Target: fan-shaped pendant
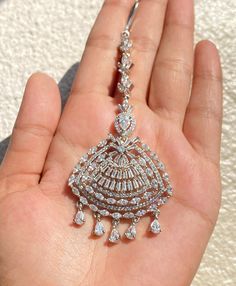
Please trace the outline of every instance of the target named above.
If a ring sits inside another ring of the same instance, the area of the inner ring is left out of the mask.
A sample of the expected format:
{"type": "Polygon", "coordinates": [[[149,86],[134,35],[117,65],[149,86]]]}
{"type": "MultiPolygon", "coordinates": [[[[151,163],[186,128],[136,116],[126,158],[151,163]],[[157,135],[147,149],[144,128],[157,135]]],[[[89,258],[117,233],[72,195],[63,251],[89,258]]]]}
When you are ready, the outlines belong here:
{"type": "Polygon", "coordinates": [[[118,134],[116,137],[109,133],[107,138],[91,149],[83,156],[75,167],[72,174],[69,179],[69,185],[75,195],[79,197],[78,210],[74,220],[76,224],[81,225],[85,223],[85,216],[83,210],[83,206],[88,206],[94,214],[97,221],[95,225],[94,234],[101,237],[105,232],[105,228],[101,220],[103,216],[111,217],[113,221],[109,239],[110,243],[117,243],[120,239],[120,234],[118,230],[118,226],[121,220],[125,219],[131,222],[129,227],[125,233],[125,237],[131,240],[135,239],[137,231],[136,226],[142,216],[148,214],[152,214],[154,219],[149,228],[152,233],[158,234],[161,230],[158,218],[159,214],[159,207],[167,202],[167,200],[172,194],[172,188],[164,165],[159,159],[155,153],[137,137],[133,138],[128,137],[135,129],[136,122],[132,114],[132,108],[129,104],[129,100],[132,83],[129,77],[129,70],[132,66],[129,51],[132,45],[129,36],[130,21],[126,29],[122,34],[120,50],[122,51],[122,56],[118,65],[121,78],[118,84],[118,89],[124,96],[123,102],[119,106],[120,111],[115,120],[115,127],[118,134]]]}

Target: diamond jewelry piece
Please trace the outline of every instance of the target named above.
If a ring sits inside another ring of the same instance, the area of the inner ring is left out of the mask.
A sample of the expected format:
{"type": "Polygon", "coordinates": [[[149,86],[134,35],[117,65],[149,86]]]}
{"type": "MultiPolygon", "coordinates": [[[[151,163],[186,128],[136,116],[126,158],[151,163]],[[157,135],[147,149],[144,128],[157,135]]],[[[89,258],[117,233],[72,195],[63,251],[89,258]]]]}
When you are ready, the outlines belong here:
{"type": "Polygon", "coordinates": [[[131,136],[136,126],[136,120],[132,114],[133,108],[129,103],[129,100],[133,86],[132,82],[129,76],[133,64],[131,58],[131,54],[132,42],[130,38],[130,29],[132,25],[133,19],[140,1],[136,1],[131,11],[126,27],[121,36],[121,41],[120,48],[121,56],[118,66],[118,71],[121,75],[117,88],[122,95],[123,99],[119,106],[119,112],[114,121],[116,135],[109,134],[107,138],[88,150],[88,153],[83,156],[76,165],[69,179],[68,184],[71,187],[73,194],[79,198],[77,205],[78,211],[74,219],[75,224],[82,226],[85,222],[85,215],[83,211],[83,207],[89,207],[93,213],[96,220],[93,234],[99,237],[105,233],[105,228],[102,222],[102,217],[110,217],[112,220],[112,228],[108,239],[110,243],[119,243],[121,236],[118,227],[121,220],[130,220],[130,225],[124,235],[127,239],[132,240],[136,239],[137,231],[136,226],[142,217],[148,214],[155,217],[148,229],[154,234],[159,234],[161,231],[159,220],[159,207],[166,203],[173,193],[169,177],[164,164],[148,145],[142,142],[140,138],[131,136]]]}

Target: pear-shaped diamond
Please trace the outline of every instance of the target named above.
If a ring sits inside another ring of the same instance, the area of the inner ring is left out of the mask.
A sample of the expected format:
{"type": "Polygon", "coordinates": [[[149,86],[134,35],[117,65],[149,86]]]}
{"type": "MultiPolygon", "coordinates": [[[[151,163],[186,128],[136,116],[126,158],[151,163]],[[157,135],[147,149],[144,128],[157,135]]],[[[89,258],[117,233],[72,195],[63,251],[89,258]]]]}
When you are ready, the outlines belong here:
{"type": "Polygon", "coordinates": [[[105,229],[103,223],[100,221],[98,221],[95,226],[94,233],[96,236],[101,236],[105,233],[105,229]]]}
{"type": "Polygon", "coordinates": [[[159,223],[158,219],[156,219],[151,223],[150,227],[150,231],[155,234],[159,234],[161,231],[160,223],[159,223]]]}
{"type": "Polygon", "coordinates": [[[110,235],[109,240],[111,243],[118,243],[120,239],[120,235],[119,231],[115,228],[113,228],[110,235]]]}
{"type": "Polygon", "coordinates": [[[76,224],[81,225],[85,223],[85,215],[83,211],[81,210],[79,210],[76,215],[74,221],[76,224]]]}
{"type": "Polygon", "coordinates": [[[131,225],[127,230],[125,233],[126,238],[129,238],[127,239],[132,240],[136,238],[136,232],[137,234],[135,225],[131,225]]]}

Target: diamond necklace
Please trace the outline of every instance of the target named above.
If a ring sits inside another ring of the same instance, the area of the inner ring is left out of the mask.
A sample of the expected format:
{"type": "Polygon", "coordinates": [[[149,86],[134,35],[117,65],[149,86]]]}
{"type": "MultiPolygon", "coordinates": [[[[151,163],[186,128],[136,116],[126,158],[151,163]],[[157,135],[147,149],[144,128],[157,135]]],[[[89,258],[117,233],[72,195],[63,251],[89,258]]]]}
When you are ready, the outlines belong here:
{"type": "Polygon", "coordinates": [[[129,103],[129,100],[133,86],[129,76],[129,72],[133,65],[131,60],[130,53],[132,46],[132,42],[130,39],[130,30],[134,17],[140,1],[136,1],[131,10],[125,30],[122,32],[120,48],[121,56],[118,66],[118,70],[121,75],[117,87],[123,98],[122,102],[119,106],[119,113],[115,119],[115,123],[116,135],[109,134],[107,138],[99,143],[97,146],[93,147],[80,159],[79,163],[75,166],[68,183],[72,190],[73,194],[80,198],[77,203],[78,211],[73,221],[78,225],[82,225],[86,222],[85,214],[83,210],[86,205],[93,213],[96,220],[95,227],[93,231],[95,236],[102,236],[105,232],[105,228],[102,222],[103,217],[112,217],[112,226],[109,237],[110,243],[116,243],[120,240],[121,236],[119,232],[119,224],[122,219],[130,220],[130,225],[124,234],[127,239],[131,240],[135,239],[137,233],[136,228],[137,224],[143,216],[148,214],[153,216],[153,220],[148,230],[155,234],[162,232],[158,218],[160,213],[159,207],[167,202],[168,198],[172,196],[172,188],[164,165],[155,153],[137,137],[129,138],[136,126],[136,122],[132,114],[132,107],[129,103]]]}

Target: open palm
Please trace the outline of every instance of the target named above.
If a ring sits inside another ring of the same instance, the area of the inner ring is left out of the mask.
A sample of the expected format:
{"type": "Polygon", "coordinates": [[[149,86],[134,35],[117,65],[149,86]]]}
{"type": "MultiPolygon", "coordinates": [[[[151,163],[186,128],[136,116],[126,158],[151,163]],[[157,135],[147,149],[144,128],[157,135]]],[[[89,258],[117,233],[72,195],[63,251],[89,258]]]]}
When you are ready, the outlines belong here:
{"type": "MultiPolygon", "coordinates": [[[[75,199],[66,185],[69,175],[82,154],[107,136],[112,131],[119,95],[115,92],[117,52],[120,36],[133,1],[112,1],[107,0],[102,8],[88,41],[69,99],[61,116],[60,94],[54,80],[43,74],[34,74],[28,82],[20,111],[13,132],[11,142],[0,170],[0,285],[69,285],[114,285],[156,285],[167,286],[190,285],[200,261],[215,224],[220,204],[220,183],[219,158],[221,123],[221,72],[218,53],[214,45],[207,41],[200,42],[193,53],[193,0],[170,0],[142,1],[133,26],[132,33],[134,44],[132,55],[135,66],[131,75],[135,86],[131,103],[135,108],[134,112],[137,122],[135,133],[154,150],[165,163],[174,189],[174,195],[167,205],[161,209],[160,221],[163,231],[158,237],[150,237],[146,230],[150,218],[145,218],[138,226],[138,235],[136,240],[130,243],[122,243],[113,247],[108,247],[105,242],[106,236],[98,240],[92,237],[93,217],[87,214],[87,223],[81,228],[75,227],[72,222],[75,211],[75,199]]],[[[105,227],[109,229],[109,221],[105,227]]]]}

